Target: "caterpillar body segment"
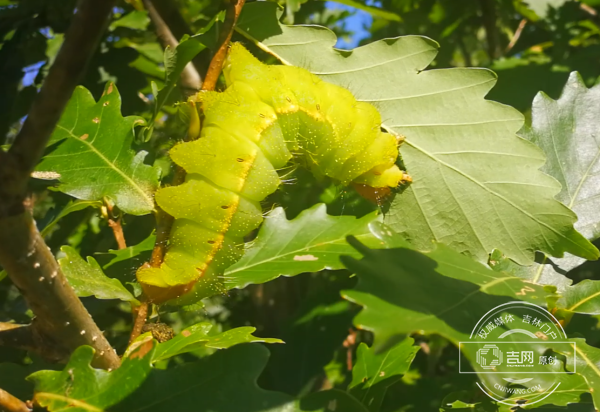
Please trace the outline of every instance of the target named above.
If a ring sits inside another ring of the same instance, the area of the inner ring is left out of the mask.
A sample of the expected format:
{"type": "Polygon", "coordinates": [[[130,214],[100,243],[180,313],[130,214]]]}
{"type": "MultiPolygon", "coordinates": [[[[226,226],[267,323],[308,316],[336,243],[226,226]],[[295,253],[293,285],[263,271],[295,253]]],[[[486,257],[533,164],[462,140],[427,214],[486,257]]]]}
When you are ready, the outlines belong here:
{"type": "Polygon", "coordinates": [[[194,99],[203,116],[200,138],[194,141],[179,144],[170,150],[171,159],[187,172],[186,182],[178,186],[162,188],[156,194],[156,203],[167,213],[175,218],[165,259],[160,268],[141,267],[136,275],[147,297],[155,304],[175,299],[176,304],[190,303],[224,291],[218,276],[243,255],[244,237],[259,226],[263,219],[261,201],[276,190],[282,182],[277,170],[283,168],[293,160],[308,168],[316,177],[328,177],[346,185],[353,184],[364,192],[387,193],[409,178],[395,164],[398,154],[398,138],[381,130],[381,118],[375,107],[367,103],[358,102],[348,90],[324,81],[302,68],[264,65],[238,43],[232,45],[223,71],[227,87],[224,92],[201,92],[194,99]]]}

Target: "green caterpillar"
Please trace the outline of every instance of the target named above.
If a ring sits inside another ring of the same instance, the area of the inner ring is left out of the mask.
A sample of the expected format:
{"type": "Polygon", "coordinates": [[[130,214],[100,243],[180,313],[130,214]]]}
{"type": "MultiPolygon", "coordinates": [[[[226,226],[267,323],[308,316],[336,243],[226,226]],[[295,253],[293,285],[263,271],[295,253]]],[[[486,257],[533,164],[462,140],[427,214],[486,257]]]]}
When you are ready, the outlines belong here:
{"type": "Polygon", "coordinates": [[[176,145],[170,152],[171,159],[187,172],[186,182],[178,186],[161,188],[156,194],[156,203],[167,213],[175,218],[165,259],[160,268],[142,267],[137,271],[137,278],[150,302],[161,303],[187,294],[195,301],[223,291],[218,277],[243,254],[243,238],[262,223],[263,213],[260,202],[277,189],[282,182],[276,170],[285,167],[292,158],[307,168],[318,178],[328,177],[344,185],[355,184],[366,197],[377,191],[387,191],[410,179],[395,165],[400,138],[381,130],[381,117],[374,106],[356,100],[348,90],[321,80],[306,70],[296,67],[265,65],[254,57],[241,45],[236,43],[231,46],[223,71],[227,87],[224,92],[201,92],[195,98],[204,120],[199,140],[176,145]]]}

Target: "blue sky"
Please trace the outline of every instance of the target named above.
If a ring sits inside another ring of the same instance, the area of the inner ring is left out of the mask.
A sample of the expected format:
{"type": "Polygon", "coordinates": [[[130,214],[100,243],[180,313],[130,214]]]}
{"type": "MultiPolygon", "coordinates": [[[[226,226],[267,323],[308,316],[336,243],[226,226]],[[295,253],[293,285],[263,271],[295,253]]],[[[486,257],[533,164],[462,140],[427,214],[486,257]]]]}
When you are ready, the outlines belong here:
{"type": "Polygon", "coordinates": [[[364,27],[370,27],[372,23],[372,16],[368,13],[362,10],[357,9],[331,1],[326,2],[326,7],[330,9],[341,9],[353,12],[353,15],[344,20],[343,23],[346,29],[354,33],[349,42],[339,39],[335,47],[346,49],[350,49],[354,48],[358,45],[359,41],[369,36],[369,32],[364,27]]]}

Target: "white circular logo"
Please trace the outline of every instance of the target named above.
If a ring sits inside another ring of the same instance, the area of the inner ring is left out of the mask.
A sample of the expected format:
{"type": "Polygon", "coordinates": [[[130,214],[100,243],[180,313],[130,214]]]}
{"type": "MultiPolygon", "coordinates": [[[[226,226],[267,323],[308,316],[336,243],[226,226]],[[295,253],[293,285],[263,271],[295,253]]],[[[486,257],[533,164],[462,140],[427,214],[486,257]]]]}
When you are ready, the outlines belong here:
{"type": "Polygon", "coordinates": [[[459,343],[459,373],[477,373],[481,379],[478,385],[488,396],[498,402],[512,406],[538,403],[555,392],[561,383],[561,375],[575,373],[576,357],[576,343],[569,341],[561,325],[551,313],[536,305],[525,302],[511,302],[498,306],[486,313],[474,327],[469,340],[459,343]]]}

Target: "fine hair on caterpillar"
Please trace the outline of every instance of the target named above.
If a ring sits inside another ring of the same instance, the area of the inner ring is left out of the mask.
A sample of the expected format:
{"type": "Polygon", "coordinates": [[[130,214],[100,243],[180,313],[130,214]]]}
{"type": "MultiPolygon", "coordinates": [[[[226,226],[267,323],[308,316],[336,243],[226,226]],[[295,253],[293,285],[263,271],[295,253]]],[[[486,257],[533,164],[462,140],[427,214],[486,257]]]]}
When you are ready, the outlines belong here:
{"type": "Polygon", "coordinates": [[[199,139],[175,145],[169,152],[172,160],[187,172],[186,181],[180,185],[160,188],[156,193],[156,203],[167,213],[175,218],[166,255],[160,268],[144,266],[138,270],[137,277],[147,298],[154,303],[190,304],[202,298],[225,291],[221,280],[225,269],[240,259],[244,252],[244,240],[259,227],[265,217],[261,201],[281,187],[289,172],[280,175],[279,171],[302,166],[318,179],[328,179],[342,186],[353,186],[364,197],[379,205],[398,187],[410,179],[397,165],[399,140],[397,135],[383,130],[380,113],[371,104],[357,101],[347,89],[327,82],[299,67],[264,65],[237,42],[231,46],[223,71],[227,88],[222,92],[199,92],[190,102],[190,137],[199,139]]]}

